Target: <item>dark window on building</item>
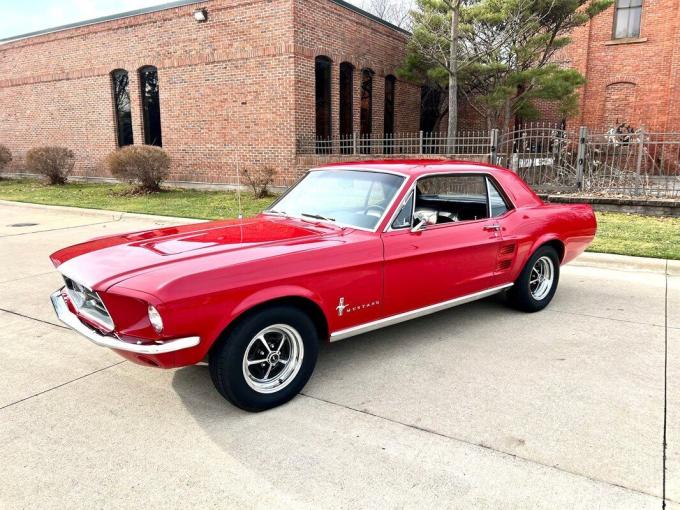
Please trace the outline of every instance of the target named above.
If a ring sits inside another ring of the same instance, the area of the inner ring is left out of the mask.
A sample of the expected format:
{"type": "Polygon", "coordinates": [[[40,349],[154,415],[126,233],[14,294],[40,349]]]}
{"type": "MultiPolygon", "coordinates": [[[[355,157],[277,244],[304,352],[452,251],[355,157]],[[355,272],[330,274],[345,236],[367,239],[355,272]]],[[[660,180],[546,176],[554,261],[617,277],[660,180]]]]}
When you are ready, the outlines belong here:
{"type": "Polygon", "coordinates": [[[353,124],[353,79],[354,69],[353,65],[347,62],[341,62],[339,70],[339,131],[341,138],[341,153],[350,153],[353,145],[352,138],[354,129],[353,124]]]}
{"type": "Polygon", "coordinates": [[[425,85],[421,87],[421,105],[420,128],[424,133],[431,133],[435,131],[437,123],[439,119],[439,114],[441,99],[441,93],[439,89],[425,85]]]}
{"type": "Polygon", "coordinates": [[[329,153],[331,148],[331,60],[327,57],[318,55],[315,59],[315,96],[317,153],[329,153]]]}
{"type": "Polygon", "coordinates": [[[129,90],[129,77],[128,72],[122,69],[118,69],[111,72],[112,85],[113,89],[113,99],[114,103],[117,138],[117,143],[119,147],[133,144],[133,135],[131,115],[131,106],[129,90]]]}
{"type": "Polygon", "coordinates": [[[393,152],[394,117],[395,103],[395,94],[396,78],[389,74],[385,79],[384,102],[384,128],[385,148],[385,152],[389,154],[393,152]]]}
{"type": "Polygon", "coordinates": [[[642,0],[616,0],[616,4],[614,20],[614,39],[627,38],[635,38],[640,36],[640,25],[642,0]]]}
{"type": "Polygon", "coordinates": [[[437,129],[440,118],[440,110],[442,99],[442,94],[440,89],[425,85],[421,87],[420,129],[425,135],[423,145],[423,153],[432,153],[438,151],[436,138],[432,135],[437,129]]]}
{"type": "Polygon", "coordinates": [[[145,144],[149,145],[162,146],[161,126],[159,96],[158,75],[157,68],[153,66],[147,66],[139,69],[140,87],[142,100],[144,132],[145,144]]]}
{"type": "Polygon", "coordinates": [[[385,134],[390,134],[394,133],[394,117],[395,95],[396,78],[389,74],[385,79],[385,93],[384,116],[384,130],[385,134]]]}
{"type": "Polygon", "coordinates": [[[362,153],[370,153],[370,138],[372,131],[372,85],[374,72],[370,69],[363,69],[361,76],[361,103],[360,118],[361,150],[362,153]]]}

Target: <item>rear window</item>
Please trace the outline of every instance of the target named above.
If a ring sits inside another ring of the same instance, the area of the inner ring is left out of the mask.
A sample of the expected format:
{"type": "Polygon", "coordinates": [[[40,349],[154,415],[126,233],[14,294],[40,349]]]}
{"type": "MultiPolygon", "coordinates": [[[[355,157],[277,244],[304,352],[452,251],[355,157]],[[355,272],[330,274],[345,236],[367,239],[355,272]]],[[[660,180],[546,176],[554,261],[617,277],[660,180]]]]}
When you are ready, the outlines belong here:
{"type": "Polygon", "coordinates": [[[506,201],[499,191],[497,187],[492,180],[487,178],[488,187],[489,195],[489,201],[490,213],[491,217],[495,217],[500,216],[506,213],[510,209],[506,201]]]}

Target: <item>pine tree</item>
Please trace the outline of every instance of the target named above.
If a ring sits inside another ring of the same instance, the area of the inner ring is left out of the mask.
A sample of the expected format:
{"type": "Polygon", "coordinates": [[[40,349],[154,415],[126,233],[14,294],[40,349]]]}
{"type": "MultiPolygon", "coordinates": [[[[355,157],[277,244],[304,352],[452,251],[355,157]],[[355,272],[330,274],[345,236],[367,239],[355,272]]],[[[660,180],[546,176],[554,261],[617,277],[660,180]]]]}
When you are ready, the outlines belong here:
{"type": "Polygon", "coordinates": [[[577,90],[585,81],[579,71],[562,66],[556,57],[562,49],[570,43],[570,34],[573,29],[582,25],[611,5],[612,0],[417,0],[417,9],[412,12],[413,30],[408,45],[406,58],[398,73],[402,78],[420,81],[449,92],[448,125],[450,138],[457,125],[457,98],[463,98],[485,119],[489,128],[508,126],[515,115],[528,120],[537,117],[536,100],[557,101],[561,114],[565,117],[576,112],[578,108],[577,90]]]}

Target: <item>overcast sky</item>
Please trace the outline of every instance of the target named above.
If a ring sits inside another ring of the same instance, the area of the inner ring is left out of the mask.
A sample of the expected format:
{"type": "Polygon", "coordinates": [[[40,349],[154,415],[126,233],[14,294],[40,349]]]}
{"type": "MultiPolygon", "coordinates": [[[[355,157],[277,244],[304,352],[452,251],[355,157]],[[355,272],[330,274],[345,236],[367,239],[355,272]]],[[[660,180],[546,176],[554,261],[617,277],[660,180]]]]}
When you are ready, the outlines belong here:
{"type": "MultiPolygon", "coordinates": [[[[167,3],[172,0],[30,0],[0,0],[0,39],[48,28],[151,6],[167,3]]],[[[354,4],[361,5],[361,0],[349,0],[354,4]]]]}
{"type": "Polygon", "coordinates": [[[0,39],[39,30],[141,8],[167,3],[167,0],[24,0],[0,0],[0,39]]]}

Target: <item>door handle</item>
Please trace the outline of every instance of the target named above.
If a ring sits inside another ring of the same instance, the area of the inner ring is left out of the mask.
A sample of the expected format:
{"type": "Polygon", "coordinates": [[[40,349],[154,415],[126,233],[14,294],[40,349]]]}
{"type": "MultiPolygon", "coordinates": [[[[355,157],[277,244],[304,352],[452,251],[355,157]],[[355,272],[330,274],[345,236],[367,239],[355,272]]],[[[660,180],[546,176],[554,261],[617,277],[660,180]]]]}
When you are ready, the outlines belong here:
{"type": "Polygon", "coordinates": [[[492,225],[487,225],[483,226],[483,230],[488,231],[499,231],[501,230],[501,226],[498,224],[494,224],[492,225]]]}

